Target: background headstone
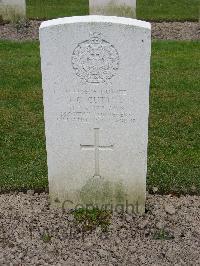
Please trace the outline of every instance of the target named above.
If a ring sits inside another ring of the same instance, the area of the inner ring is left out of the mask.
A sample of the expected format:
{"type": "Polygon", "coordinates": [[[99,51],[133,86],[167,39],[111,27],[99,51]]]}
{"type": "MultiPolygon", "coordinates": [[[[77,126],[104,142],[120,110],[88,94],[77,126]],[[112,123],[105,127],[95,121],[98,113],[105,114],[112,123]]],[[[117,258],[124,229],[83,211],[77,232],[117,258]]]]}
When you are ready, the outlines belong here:
{"type": "Polygon", "coordinates": [[[66,199],[68,207],[73,207],[77,204],[96,204],[101,207],[105,204],[113,204],[114,208],[118,204],[134,206],[136,212],[144,212],[146,185],[148,126],[149,100],[151,31],[149,23],[126,18],[99,16],[85,16],[59,19],[41,23],[40,31],[40,40],[42,67],[44,102],[46,139],[48,166],[48,176],[51,201],[63,203],[66,199]]]}
{"type": "Polygon", "coordinates": [[[136,0],[89,0],[89,5],[90,15],[99,15],[116,16],[125,17],[136,18],[136,0]]]}
{"type": "Polygon", "coordinates": [[[15,21],[21,18],[25,18],[26,14],[26,4],[25,0],[0,0],[0,15],[1,19],[5,20],[6,21],[15,21]]]}

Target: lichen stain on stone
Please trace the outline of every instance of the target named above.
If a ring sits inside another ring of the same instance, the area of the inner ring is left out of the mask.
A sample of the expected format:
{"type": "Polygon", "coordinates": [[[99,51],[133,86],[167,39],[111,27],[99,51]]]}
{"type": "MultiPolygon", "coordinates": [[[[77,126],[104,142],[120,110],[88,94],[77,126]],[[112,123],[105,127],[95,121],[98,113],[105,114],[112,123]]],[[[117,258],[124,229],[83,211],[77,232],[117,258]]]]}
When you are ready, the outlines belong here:
{"type": "Polygon", "coordinates": [[[92,10],[92,14],[116,16],[127,17],[132,18],[136,18],[136,12],[135,8],[128,6],[124,4],[125,5],[117,5],[113,2],[110,3],[104,7],[97,7],[92,10]]]}
{"type": "Polygon", "coordinates": [[[96,177],[98,178],[92,177],[94,178],[90,178],[87,182],[82,188],[80,192],[80,199],[83,204],[91,204],[98,205],[98,206],[103,204],[124,203],[127,197],[125,188],[122,182],[118,182],[114,183],[101,177],[96,177]]]}

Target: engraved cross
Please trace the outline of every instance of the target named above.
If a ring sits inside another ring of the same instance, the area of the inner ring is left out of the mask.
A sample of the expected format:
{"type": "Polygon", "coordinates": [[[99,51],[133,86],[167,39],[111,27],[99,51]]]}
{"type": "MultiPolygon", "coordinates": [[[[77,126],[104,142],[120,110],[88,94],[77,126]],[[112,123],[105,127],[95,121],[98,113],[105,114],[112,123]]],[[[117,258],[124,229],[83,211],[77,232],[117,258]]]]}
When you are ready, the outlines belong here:
{"type": "Polygon", "coordinates": [[[95,152],[95,172],[94,177],[100,177],[100,173],[99,160],[99,151],[102,150],[113,150],[114,145],[104,146],[99,145],[99,128],[94,128],[94,145],[80,145],[82,151],[83,150],[94,150],[95,152]]]}

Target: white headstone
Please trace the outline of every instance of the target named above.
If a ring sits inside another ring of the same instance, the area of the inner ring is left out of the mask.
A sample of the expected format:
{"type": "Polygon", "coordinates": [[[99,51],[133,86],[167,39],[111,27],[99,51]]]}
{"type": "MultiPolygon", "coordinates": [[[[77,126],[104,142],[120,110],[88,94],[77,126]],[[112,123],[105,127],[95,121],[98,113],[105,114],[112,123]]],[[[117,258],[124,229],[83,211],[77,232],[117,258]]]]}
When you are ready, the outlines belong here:
{"type": "Polygon", "coordinates": [[[8,21],[14,21],[18,19],[23,18],[26,16],[26,4],[25,0],[0,0],[0,18],[1,16],[3,20],[8,21]]]}
{"type": "Polygon", "coordinates": [[[89,0],[89,6],[90,14],[93,15],[99,15],[116,16],[125,17],[136,18],[136,0],[89,0]]]}
{"type": "Polygon", "coordinates": [[[113,204],[113,209],[118,204],[132,205],[140,213],[144,211],[146,186],[148,127],[151,35],[150,23],[126,18],[99,16],[84,16],[59,19],[43,22],[40,28],[40,40],[42,67],[44,102],[46,139],[48,166],[48,176],[51,201],[63,203],[66,199],[69,205],[84,204],[96,204],[101,207],[105,204],[113,204]]]}

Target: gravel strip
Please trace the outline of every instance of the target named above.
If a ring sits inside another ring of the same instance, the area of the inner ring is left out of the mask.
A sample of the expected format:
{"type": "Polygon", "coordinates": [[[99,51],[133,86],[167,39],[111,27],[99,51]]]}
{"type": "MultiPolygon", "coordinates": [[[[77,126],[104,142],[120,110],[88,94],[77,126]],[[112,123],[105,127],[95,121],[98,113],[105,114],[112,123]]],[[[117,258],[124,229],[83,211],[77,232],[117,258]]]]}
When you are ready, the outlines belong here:
{"type": "Polygon", "coordinates": [[[0,195],[0,265],[101,265],[180,265],[200,265],[200,197],[194,196],[179,197],[149,195],[147,198],[147,211],[145,215],[141,216],[114,214],[108,232],[104,233],[98,228],[91,232],[85,233],[81,232],[80,227],[74,224],[74,219],[72,215],[68,215],[60,210],[50,208],[48,200],[48,195],[44,193],[39,195],[30,192],[26,194],[20,193],[0,195]]]}
{"type": "Polygon", "coordinates": [[[157,39],[174,40],[200,40],[200,23],[196,22],[163,22],[161,23],[152,23],[152,33],[153,39],[157,39]]]}
{"type": "MultiPolygon", "coordinates": [[[[152,39],[179,40],[200,40],[200,23],[196,22],[166,22],[158,23],[152,22],[152,39]]],[[[33,20],[26,23],[22,23],[17,25],[10,24],[0,25],[0,39],[15,40],[19,41],[28,40],[38,40],[38,31],[41,21],[33,21],[33,20]]]]}
{"type": "Polygon", "coordinates": [[[11,24],[0,25],[0,39],[9,40],[21,41],[32,40],[38,40],[39,38],[39,27],[41,23],[41,21],[36,21],[32,20],[27,22],[29,23],[23,22],[22,23],[17,25],[10,23],[11,24]]]}

